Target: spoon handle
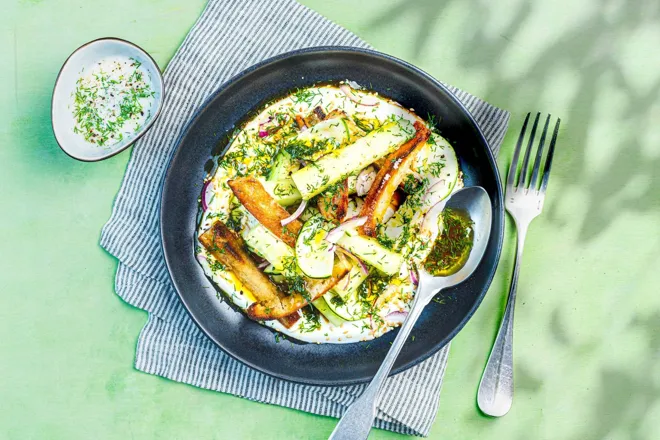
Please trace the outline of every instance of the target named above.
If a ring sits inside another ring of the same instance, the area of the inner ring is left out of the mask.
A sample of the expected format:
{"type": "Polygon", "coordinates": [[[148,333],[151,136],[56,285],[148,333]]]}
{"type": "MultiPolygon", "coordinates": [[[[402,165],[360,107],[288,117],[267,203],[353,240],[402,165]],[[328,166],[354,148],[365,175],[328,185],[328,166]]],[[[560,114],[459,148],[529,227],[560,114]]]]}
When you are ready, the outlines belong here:
{"type": "Polygon", "coordinates": [[[376,404],[381,390],[388,376],[397,357],[422,311],[425,305],[424,301],[418,300],[421,295],[416,295],[410,311],[381,366],[369,385],[360,397],[349,406],[330,436],[329,440],[352,440],[367,439],[376,414],[376,404]]]}

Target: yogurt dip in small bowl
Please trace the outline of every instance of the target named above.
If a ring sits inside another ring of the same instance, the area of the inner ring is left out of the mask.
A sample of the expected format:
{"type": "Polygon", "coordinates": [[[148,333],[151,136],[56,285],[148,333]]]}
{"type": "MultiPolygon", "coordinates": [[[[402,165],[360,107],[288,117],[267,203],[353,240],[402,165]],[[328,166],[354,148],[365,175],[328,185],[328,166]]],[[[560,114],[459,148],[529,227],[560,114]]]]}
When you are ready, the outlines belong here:
{"type": "Polygon", "coordinates": [[[72,53],[62,67],[56,81],[52,99],[52,124],[55,137],[62,150],[70,156],[80,161],[99,161],[112,156],[126,149],[144,134],[152,126],[160,111],[164,95],[164,86],[161,73],[155,61],[141,48],[127,41],[115,38],[104,38],[89,42],[72,53]]]}

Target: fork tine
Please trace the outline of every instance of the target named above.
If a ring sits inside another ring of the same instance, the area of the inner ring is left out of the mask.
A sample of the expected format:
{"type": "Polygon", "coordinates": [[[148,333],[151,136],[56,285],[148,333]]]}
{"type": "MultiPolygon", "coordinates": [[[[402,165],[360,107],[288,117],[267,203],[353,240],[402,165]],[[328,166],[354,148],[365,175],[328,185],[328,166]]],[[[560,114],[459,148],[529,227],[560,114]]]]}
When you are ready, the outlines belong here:
{"type": "Polygon", "coordinates": [[[548,153],[545,164],[542,183],[539,192],[544,195],[548,184],[548,183],[554,152],[557,137],[561,120],[562,119],[558,118],[554,129],[552,138],[549,147],[548,153]]]}
{"type": "Polygon", "coordinates": [[[514,151],[514,155],[510,166],[507,181],[507,186],[513,187],[516,175],[519,156],[530,115],[530,113],[528,113],[525,119],[514,151]]]}
{"type": "Polygon", "coordinates": [[[525,153],[523,163],[518,182],[518,190],[526,187],[525,183],[526,179],[528,166],[532,148],[540,116],[540,112],[537,112],[528,143],[525,153]]]}
{"type": "Polygon", "coordinates": [[[529,189],[536,189],[538,185],[538,177],[542,156],[542,154],[546,137],[551,116],[552,115],[548,114],[544,126],[535,160],[533,169],[529,185],[529,189]]]}

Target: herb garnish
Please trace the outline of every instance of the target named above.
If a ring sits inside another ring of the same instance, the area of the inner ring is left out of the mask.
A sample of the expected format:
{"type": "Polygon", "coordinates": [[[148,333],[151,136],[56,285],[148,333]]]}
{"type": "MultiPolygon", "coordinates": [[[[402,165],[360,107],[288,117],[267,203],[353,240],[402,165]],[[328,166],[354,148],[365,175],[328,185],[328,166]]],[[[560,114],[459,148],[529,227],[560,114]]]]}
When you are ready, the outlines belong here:
{"type": "Polygon", "coordinates": [[[76,88],[72,95],[74,99],[73,115],[75,120],[74,133],[81,134],[86,141],[101,146],[112,145],[122,141],[125,134],[138,131],[149,116],[149,110],[145,108],[155,93],[140,70],[141,62],[131,58],[129,62],[112,61],[109,67],[102,65],[96,68],[88,75],[79,78],[76,83],[76,88]]]}

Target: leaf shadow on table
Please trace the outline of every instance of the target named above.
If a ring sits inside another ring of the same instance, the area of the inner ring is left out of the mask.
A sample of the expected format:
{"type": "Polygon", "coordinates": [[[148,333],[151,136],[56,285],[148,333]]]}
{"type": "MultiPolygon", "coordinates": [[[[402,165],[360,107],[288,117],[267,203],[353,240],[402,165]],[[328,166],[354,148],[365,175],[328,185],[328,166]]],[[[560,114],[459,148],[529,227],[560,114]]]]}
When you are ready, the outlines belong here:
{"type": "MultiPolygon", "coordinates": [[[[459,61],[464,69],[488,70],[487,88],[483,98],[504,108],[516,97],[526,104],[530,111],[541,110],[539,97],[556,76],[570,68],[572,72],[579,72],[574,93],[567,107],[571,114],[559,114],[563,121],[555,163],[562,163],[553,170],[553,178],[559,178],[567,186],[585,189],[589,197],[587,210],[578,239],[587,242],[595,238],[625,211],[645,212],[651,210],[660,212],[660,157],[650,158],[644,153],[639,135],[653,122],[645,117],[660,98],[660,71],[656,76],[655,85],[650,89],[637,87],[624,75],[623,61],[607,48],[614,35],[624,37],[643,25],[660,25],[660,3],[601,1],[598,7],[538,53],[534,61],[524,72],[514,76],[497,68],[497,63],[507,57],[529,34],[525,29],[530,23],[536,5],[522,0],[508,12],[508,22],[495,34],[486,30],[494,7],[484,0],[466,0],[461,3],[471,11],[467,27],[473,32],[460,51],[459,61]],[[602,153],[597,149],[588,150],[590,132],[596,119],[603,81],[612,81],[622,94],[624,101],[619,110],[621,126],[628,134],[617,142],[614,155],[595,171],[593,156],[602,153]],[[627,187],[633,171],[647,188],[638,193],[632,193],[627,187]]],[[[374,28],[386,27],[404,13],[410,17],[413,40],[413,62],[423,63],[423,51],[433,44],[430,28],[442,19],[443,13],[456,0],[403,0],[386,7],[371,20],[368,26],[374,28]]],[[[514,140],[524,115],[513,115],[507,142],[514,140]]],[[[559,223],[555,205],[549,204],[545,215],[559,223]]]]}
{"type": "MultiPolygon", "coordinates": [[[[566,68],[579,73],[572,96],[567,106],[571,113],[561,116],[563,120],[551,183],[555,179],[565,188],[587,192],[586,207],[578,237],[578,242],[587,243],[596,239],[622,215],[631,213],[660,214],[660,155],[649,155],[640,133],[649,132],[654,122],[648,116],[660,98],[660,71],[655,75],[651,87],[641,87],[633,83],[626,74],[624,63],[614,51],[606,50],[614,34],[623,40],[641,26],[660,26],[660,6],[649,2],[635,2],[619,3],[616,13],[607,13],[613,2],[603,0],[601,5],[537,54],[528,68],[516,76],[505,76],[493,69],[486,98],[505,107],[510,97],[518,97],[531,111],[538,110],[538,98],[557,73],[566,68]],[[613,113],[619,116],[623,135],[609,141],[614,154],[605,161],[599,160],[604,151],[589,144],[599,115],[604,80],[613,83],[622,106],[613,113]],[[629,187],[632,176],[638,181],[636,188],[629,187]]],[[[625,331],[650,341],[645,357],[633,360],[639,365],[635,373],[612,366],[601,368],[598,388],[593,391],[596,404],[591,411],[591,420],[586,431],[576,429],[575,439],[602,439],[616,431],[626,438],[646,439],[643,424],[654,418],[651,413],[654,403],[660,402],[660,388],[650,382],[659,351],[657,335],[660,331],[660,311],[656,310],[629,323],[625,331]]],[[[506,57],[514,44],[518,44],[518,34],[529,11],[528,2],[522,2],[517,12],[510,13],[511,23],[495,42],[482,31],[488,17],[475,24],[473,40],[462,48],[464,68],[485,68],[506,57]]],[[[577,358],[580,351],[602,349],[610,342],[602,340],[582,347],[570,344],[570,333],[562,326],[560,317],[564,310],[560,308],[547,315],[550,320],[546,323],[559,346],[558,353],[568,353],[577,358]]],[[[561,223],[557,202],[546,205],[548,221],[561,223]]],[[[518,369],[524,382],[529,382],[533,369],[523,364],[518,369]]],[[[510,126],[515,129],[506,139],[511,142],[515,139],[522,115],[517,115],[510,126]]]]}
{"type": "MultiPolygon", "coordinates": [[[[602,0],[594,2],[590,10],[565,11],[571,17],[560,36],[535,37],[541,35],[553,35],[542,27],[551,25],[538,18],[549,10],[540,3],[512,0],[506,10],[485,0],[464,0],[461,7],[470,9],[469,18],[464,24],[469,31],[459,50],[458,61],[462,70],[488,73],[482,97],[505,109],[515,101],[516,107],[537,111],[559,110],[542,108],[546,89],[557,90],[557,82],[566,79],[566,101],[560,104],[562,123],[543,221],[563,227],[566,213],[561,212],[560,197],[551,191],[575,191],[584,197],[583,213],[575,219],[581,222],[577,237],[577,243],[586,246],[595,241],[626,214],[648,215],[660,218],[660,154],[654,153],[643,134],[654,133],[660,140],[660,126],[651,116],[660,101],[660,72],[645,72],[648,81],[642,84],[634,81],[617,42],[625,42],[640,29],[660,28],[660,2],[602,0]],[[543,43],[524,70],[512,73],[501,61],[518,57],[530,50],[530,38],[535,45],[537,38],[543,43]],[[610,138],[599,136],[604,121],[618,128],[607,131],[617,135],[610,138]],[[490,19],[497,7],[498,20],[505,14],[506,19],[495,32],[490,19]],[[616,107],[603,109],[604,99],[616,103],[616,107]],[[600,148],[599,142],[607,143],[606,148],[600,148]],[[606,92],[616,96],[604,98],[606,92]]],[[[650,411],[660,400],[660,387],[651,382],[660,349],[660,310],[647,310],[631,317],[624,331],[648,342],[647,351],[641,359],[635,359],[637,370],[619,368],[601,362],[597,388],[590,391],[594,405],[587,423],[572,430],[571,439],[602,439],[615,432],[626,438],[646,439],[643,425],[653,417],[650,411]]],[[[405,12],[411,21],[413,63],[423,64],[434,43],[431,24],[443,26],[443,13],[457,1],[403,0],[387,7],[370,22],[372,27],[387,26],[405,12]]],[[[607,340],[573,341],[571,331],[562,324],[562,304],[544,312],[542,325],[549,329],[551,346],[555,346],[558,352],[578,360],[583,353],[607,349],[607,340]]],[[[539,392],[543,385],[536,365],[517,364],[517,389],[529,393],[539,392]]],[[[510,154],[524,115],[513,114],[503,153],[510,154]]],[[[499,284],[492,287],[501,293],[508,290],[508,277],[500,277],[499,284]]],[[[521,429],[522,438],[529,438],[530,433],[521,429]]],[[[499,163],[510,163],[505,156],[499,163]]],[[[635,56],[643,56],[638,49],[635,56]]]]}

